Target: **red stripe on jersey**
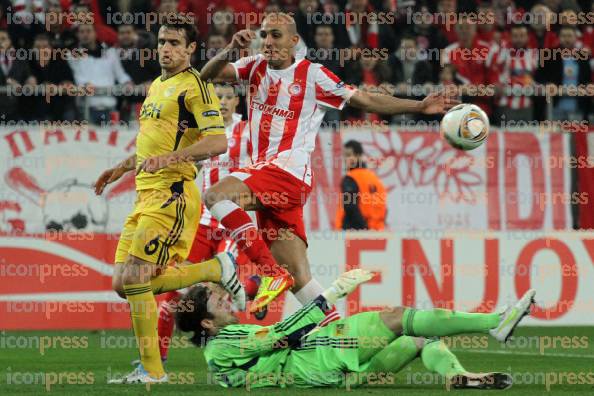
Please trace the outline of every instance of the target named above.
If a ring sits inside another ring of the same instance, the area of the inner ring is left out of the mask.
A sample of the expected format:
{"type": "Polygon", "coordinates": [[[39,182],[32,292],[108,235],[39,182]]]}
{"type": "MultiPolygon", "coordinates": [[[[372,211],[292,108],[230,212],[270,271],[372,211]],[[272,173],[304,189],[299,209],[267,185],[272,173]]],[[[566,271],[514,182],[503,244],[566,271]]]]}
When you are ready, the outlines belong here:
{"type": "Polygon", "coordinates": [[[211,157],[210,162],[211,160],[210,180],[210,187],[219,181],[219,166],[221,166],[222,165],[218,163],[219,159],[219,156],[213,156],[215,157],[211,157]],[[216,167],[211,166],[216,164],[216,167]]]}
{"type": "Polygon", "coordinates": [[[248,80],[250,75],[250,72],[253,67],[255,63],[255,60],[242,67],[237,69],[239,77],[242,80],[248,80]]]}
{"type": "Polygon", "coordinates": [[[242,132],[244,127],[246,123],[245,121],[239,121],[234,127],[232,133],[232,141],[234,142],[234,146],[229,149],[229,171],[231,172],[240,167],[240,159],[242,144],[242,132]]]}
{"type": "Polygon", "coordinates": [[[318,85],[316,84],[315,88],[316,92],[316,99],[328,104],[334,107],[339,107],[342,103],[344,99],[341,96],[335,95],[333,93],[326,91],[318,85]]]}
{"type": "Polygon", "coordinates": [[[249,121],[249,126],[250,142],[249,146],[250,158],[252,158],[253,148],[251,144],[251,134],[255,131],[252,131],[252,127],[251,123],[253,110],[252,105],[253,97],[257,94],[261,80],[266,70],[267,65],[267,61],[261,61],[256,68],[250,79],[248,91],[249,97],[248,103],[249,111],[248,119],[249,121]]]}
{"type": "Polygon", "coordinates": [[[246,151],[247,149],[247,155],[251,160],[253,152],[253,147],[251,139],[251,136],[248,136],[246,151]]]}
{"type": "Polygon", "coordinates": [[[251,102],[254,96],[257,94],[261,80],[265,73],[267,65],[267,61],[261,61],[258,65],[254,72],[251,76],[248,92],[250,96],[249,104],[250,106],[250,120],[251,118],[251,102]]]}
{"type": "Polygon", "coordinates": [[[322,66],[321,68],[320,66],[320,70],[325,73],[328,78],[337,83],[338,83],[341,81],[339,77],[338,77],[328,69],[326,67],[322,66]]]}
{"type": "MultiPolygon", "coordinates": [[[[260,120],[260,125],[258,135],[258,162],[266,159],[266,152],[269,145],[270,131],[273,115],[269,113],[264,113],[260,120]]],[[[276,83],[270,81],[265,105],[271,106],[275,106],[278,98],[278,95],[282,81],[280,78],[276,83]]]]}
{"type": "Polygon", "coordinates": [[[294,80],[293,84],[298,84],[299,88],[300,88],[298,94],[292,95],[289,104],[289,111],[294,113],[294,117],[291,119],[286,119],[282,137],[279,146],[278,153],[291,148],[297,129],[305,95],[307,79],[307,75],[311,62],[304,60],[297,67],[294,74],[294,80]]]}
{"type": "Polygon", "coordinates": [[[379,38],[377,33],[368,33],[368,43],[371,48],[378,48],[379,46],[379,38]]]}
{"type": "MultiPolygon", "coordinates": [[[[529,71],[531,70],[527,69],[527,65],[525,59],[525,57],[523,57],[519,59],[520,66],[522,70],[529,71]]],[[[526,99],[524,96],[520,96],[519,99],[518,108],[522,109],[526,107],[525,104],[526,99]]]]}

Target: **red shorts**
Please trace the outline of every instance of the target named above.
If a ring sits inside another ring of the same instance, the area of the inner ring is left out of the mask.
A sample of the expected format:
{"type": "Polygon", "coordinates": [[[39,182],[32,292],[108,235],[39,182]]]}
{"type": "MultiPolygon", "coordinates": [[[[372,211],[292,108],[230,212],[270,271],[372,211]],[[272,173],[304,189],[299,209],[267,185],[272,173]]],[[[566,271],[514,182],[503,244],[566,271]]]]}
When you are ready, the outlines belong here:
{"type": "Polygon", "coordinates": [[[222,250],[222,245],[224,245],[225,240],[221,237],[223,233],[215,228],[200,224],[194,238],[194,240],[189,254],[187,260],[193,263],[201,262],[211,258],[222,250]]]}
{"type": "Polygon", "coordinates": [[[229,239],[227,234],[224,229],[215,227],[207,226],[200,224],[194,238],[194,240],[189,254],[186,260],[195,263],[201,262],[210,259],[219,253],[226,251],[233,253],[239,266],[249,263],[249,258],[242,252],[238,251],[237,246],[233,240],[229,239]]]}
{"type": "Polygon", "coordinates": [[[311,187],[294,176],[273,164],[268,163],[264,164],[261,163],[234,171],[231,175],[243,181],[256,196],[265,208],[257,211],[258,227],[265,242],[269,245],[278,237],[279,229],[287,229],[300,238],[307,244],[307,240],[303,218],[303,208],[311,191],[311,187]]]}

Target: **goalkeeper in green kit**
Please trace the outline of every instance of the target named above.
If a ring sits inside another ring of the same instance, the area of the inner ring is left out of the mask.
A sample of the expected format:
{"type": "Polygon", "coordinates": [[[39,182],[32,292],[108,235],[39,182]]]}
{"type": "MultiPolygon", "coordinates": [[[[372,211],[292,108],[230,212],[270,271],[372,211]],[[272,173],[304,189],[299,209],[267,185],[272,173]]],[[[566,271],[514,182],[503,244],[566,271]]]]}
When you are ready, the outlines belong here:
{"type": "Polygon", "coordinates": [[[359,269],[343,273],[331,286],[315,299],[284,320],[271,326],[239,325],[230,298],[222,288],[213,284],[200,284],[192,288],[180,301],[180,306],[192,308],[175,313],[179,330],[195,332],[191,342],[199,346],[205,346],[204,353],[212,379],[224,387],[243,387],[254,388],[266,386],[295,387],[343,386],[348,388],[360,385],[393,384],[395,374],[416,358],[420,358],[427,369],[445,376],[447,385],[457,388],[505,389],[511,386],[511,375],[496,372],[477,374],[466,371],[455,356],[438,337],[470,333],[488,333],[500,341],[505,342],[523,317],[528,314],[535,295],[535,290],[530,290],[513,306],[499,313],[468,313],[442,309],[418,310],[413,308],[399,307],[378,311],[365,312],[332,322],[323,328],[317,325],[338,299],[352,292],[358,285],[372,278],[371,272],[359,269]]]}

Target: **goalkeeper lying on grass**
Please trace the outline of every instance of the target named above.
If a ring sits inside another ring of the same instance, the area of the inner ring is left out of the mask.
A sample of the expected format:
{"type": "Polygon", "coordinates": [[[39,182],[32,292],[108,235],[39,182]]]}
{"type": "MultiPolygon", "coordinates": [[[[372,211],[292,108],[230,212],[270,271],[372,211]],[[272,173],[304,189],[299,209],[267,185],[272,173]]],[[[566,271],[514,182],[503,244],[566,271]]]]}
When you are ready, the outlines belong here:
{"type": "Polygon", "coordinates": [[[442,309],[422,310],[400,307],[378,311],[361,313],[331,323],[323,328],[315,326],[326,317],[324,313],[337,301],[371,278],[371,273],[358,269],[343,273],[332,285],[313,301],[279,323],[269,326],[238,324],[228,294],[219,286],[212,284],[200,284],[194,287],[182,298],[183,306],[194,306],[193,310],[177,312],[177,324],[182,331],[193,331],[192,343],[205,347],[204,353],[212,378],[222,386],[229,387],[296,386],[300,387],[323,386],[350,386],[394,383],[394,374],[418,357],[427,369],[445,376],[449,385],[460,388],[503,389],[511,387],[511,376],[501,373],[474,374],[466,371],[455,356],[443,343],[433,337],[448,336],[466,333],[489,333],[498,340],[505,342],[524,315],[528,313],[535,294],[531,289],[512,307],[501,313],[467,313],[442,309]]]}

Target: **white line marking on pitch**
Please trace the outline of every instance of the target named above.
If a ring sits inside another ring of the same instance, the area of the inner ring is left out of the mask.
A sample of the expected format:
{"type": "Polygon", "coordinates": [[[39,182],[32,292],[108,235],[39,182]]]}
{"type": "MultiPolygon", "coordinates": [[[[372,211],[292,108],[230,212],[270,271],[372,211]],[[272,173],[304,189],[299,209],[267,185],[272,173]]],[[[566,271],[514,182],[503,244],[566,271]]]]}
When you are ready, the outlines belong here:
{"type": "Polygon", "coordinates": [[[594,359],[594,355],[588,354],[580,354],[558,353],[549,353],[543,354],[531,352],[524,352],[518,351],[514,352],[510,351],[490,351],[468,350],[460,350],[454,349],[454,352],[458,353],[460,352],[475,353],[492,354],[515,355],[533,356],[546,357],[556,357],[577,358],[581,358],[594,359]]]}

